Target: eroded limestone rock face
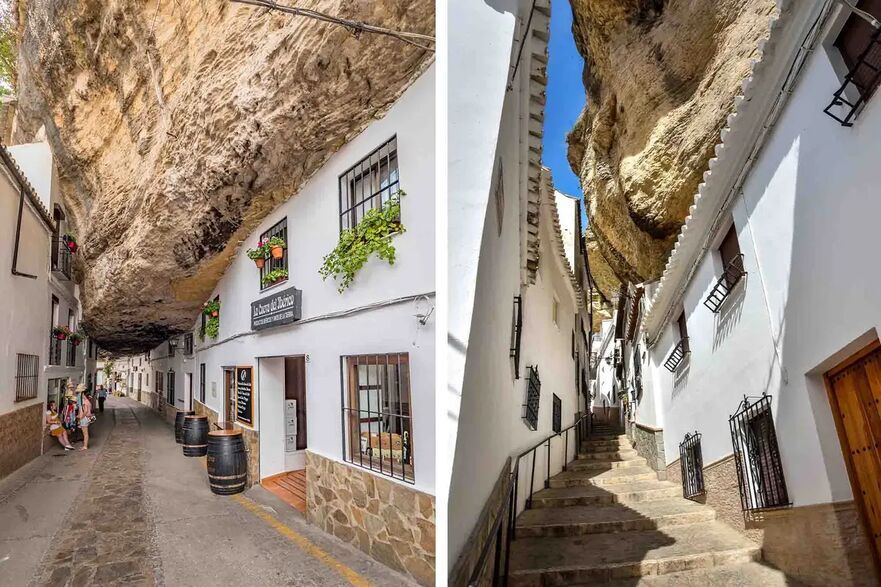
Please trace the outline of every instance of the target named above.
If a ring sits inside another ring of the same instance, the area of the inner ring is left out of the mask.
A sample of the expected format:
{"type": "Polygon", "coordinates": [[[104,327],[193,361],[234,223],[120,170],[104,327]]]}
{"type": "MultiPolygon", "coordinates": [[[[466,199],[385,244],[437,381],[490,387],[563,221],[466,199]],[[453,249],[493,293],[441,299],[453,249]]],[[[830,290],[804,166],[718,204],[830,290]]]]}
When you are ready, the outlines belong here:
{"type": "Polygon", "coordinates": [[[776,14],[776,0],[571,0],[574,18],[573,29],[577,47],[585,59],[584,81],[587,93],[587,106],[569,136],[569,162],[581,179],[593,231],[591,269],[602,291],[609,297],[617,290],[619,281],[641,282],[659,277],[698,188],[743,80],[749,75],[760,41],[768,36],[770,19],[776,14]]]}
{"type": "MultiPolygon", "coordinates": [[[[430,61],[432,54],[383,35],[359,34],[337,26],[220,0],[82,0],[74,2],[19,0],[22,34],[19,61],[19,141],[30,140],[43,126],[56,155],[63,196],[81,245],[76,268],[83,281],[85,327],[108,350],[136,352],[153,346],[172,334],[188,330],[240,242],[271,209],[295,193],[326,159],[392,104],[430,61]]],[[[297,5],[394,29],[434,34],[434,0],[311,0],[297,5]]]]}

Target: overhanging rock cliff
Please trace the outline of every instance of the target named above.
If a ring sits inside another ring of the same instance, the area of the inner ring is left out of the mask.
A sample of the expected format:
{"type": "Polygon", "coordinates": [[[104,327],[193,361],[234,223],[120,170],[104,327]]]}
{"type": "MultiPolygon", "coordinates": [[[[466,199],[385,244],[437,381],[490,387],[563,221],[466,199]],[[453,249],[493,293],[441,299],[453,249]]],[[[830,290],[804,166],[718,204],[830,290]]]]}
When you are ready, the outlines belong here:
{"type": "MultiPolygon", "coordinates": [[[[83,281],[85,326],[104,348],[114,351],[138,351],[153,347],[170,335],[191,329],[202,301],[209,295],[241,241],[272,208],[295,193],[326,159],[393,103],[430,61],[431,53],[389,37],[355,33],[342,27],[219,0],[85,0],[74,2],[19,0],[20,34],[17,140],[31,140],[42,127],[55,152],[64,200],[81,245],[76,269],[83,281]]],[[[434,35],[433,0],[314,0],[299,5],[389,28],[434,35]]]]}
{"type": "Polygon", "coordinates": [[[776,0],[572,0],[574,41],[585,60],[584,81],[588,102],[569,138],[569,162],[581,180],[591,224],[591,268],[601,290],[611,298],[621,281],[641,282],[659,277],[698,188],[726,120],[741,89],[777,9],[776,0]]]}

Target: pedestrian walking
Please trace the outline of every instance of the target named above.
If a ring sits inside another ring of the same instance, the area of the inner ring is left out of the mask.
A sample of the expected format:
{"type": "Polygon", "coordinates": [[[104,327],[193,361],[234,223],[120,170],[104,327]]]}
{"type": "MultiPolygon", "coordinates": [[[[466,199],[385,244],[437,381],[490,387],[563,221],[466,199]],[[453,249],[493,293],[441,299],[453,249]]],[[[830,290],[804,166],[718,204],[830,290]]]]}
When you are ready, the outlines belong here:
{"type": "Polygon", "coordinates": [[[99,412],[104,413],[104,406],[107,396],[107,389],[103,385],[99,385],[97,392],[98,396],[98,400],[99,412]]]}
{"type": "Polygon", "coordinates": [[[44,429],[48,428],[49,434],[58,440],[62,447],[66,450],[75,450],[68,438],[67,432],[61,423],[59,414],[54,400],[50,400],[47,405],[47,409],[44,416],[44,429]]]}
{"type": "Polygon", "coordinates": [[[89,427],[93,420],[93,413],[91,400],[84,384],[80,384],[76,390],[82,393],[82,404],[79,409],[78,416],[78,423],[83,435],[83,445],[80,450],[88,450],[89,440],[89,427]]]}

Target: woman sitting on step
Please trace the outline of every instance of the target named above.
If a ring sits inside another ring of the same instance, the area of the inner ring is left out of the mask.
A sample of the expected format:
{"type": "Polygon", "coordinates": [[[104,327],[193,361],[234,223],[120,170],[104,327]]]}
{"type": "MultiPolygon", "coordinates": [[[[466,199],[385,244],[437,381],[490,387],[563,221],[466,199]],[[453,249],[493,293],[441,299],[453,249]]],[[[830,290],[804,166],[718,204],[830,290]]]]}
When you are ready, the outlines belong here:
{"type": "Polygon", "coordinates": [[[56,438],[65,450],[75,450],[69,441],[67,436],[67,432],[61,424],[55,401],[51,399],[48,403],[44,419],[44,427],[47,427],[50,435],[56,438]]]}

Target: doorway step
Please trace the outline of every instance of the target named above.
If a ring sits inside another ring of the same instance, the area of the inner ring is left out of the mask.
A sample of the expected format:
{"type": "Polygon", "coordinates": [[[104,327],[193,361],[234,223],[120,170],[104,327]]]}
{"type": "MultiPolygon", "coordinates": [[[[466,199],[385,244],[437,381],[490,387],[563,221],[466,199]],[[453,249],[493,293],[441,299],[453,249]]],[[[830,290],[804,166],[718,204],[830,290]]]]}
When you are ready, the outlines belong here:
{"type": "Polygon", "coordinates": [[[261,485],[276,496],[299,511],[305,514],[306,508],[306,472],[304,468],[303,470],[292,471],[283,473],[266,478],[261,481],[261,485]]]}

